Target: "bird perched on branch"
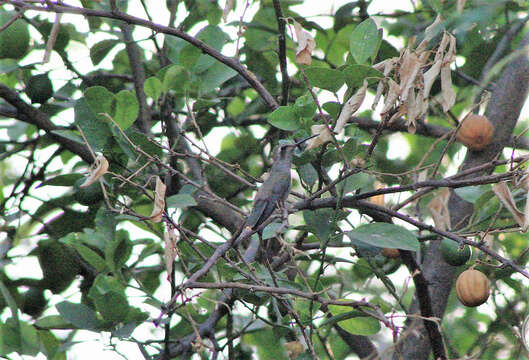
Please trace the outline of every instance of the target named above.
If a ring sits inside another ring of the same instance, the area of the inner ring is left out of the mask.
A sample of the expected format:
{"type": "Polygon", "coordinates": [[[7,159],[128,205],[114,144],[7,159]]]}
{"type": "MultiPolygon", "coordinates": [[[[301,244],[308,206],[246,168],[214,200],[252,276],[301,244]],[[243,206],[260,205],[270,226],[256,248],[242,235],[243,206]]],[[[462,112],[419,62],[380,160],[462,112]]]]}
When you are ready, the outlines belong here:
{"type": "Polygon", "coordinates": [[[245,226],[254,229],[260,225],[272,214],[279,204],[285,201],[291,189],[291,171],[292,155],[295,148],[310,139],[318,135],[317,134],[303,139],[292,144],[284,143],[280,144],[275,148],[273,157],[274,161],[268,177],[259,189],[255,196],[252,210],[246,221],[245,226]]]}

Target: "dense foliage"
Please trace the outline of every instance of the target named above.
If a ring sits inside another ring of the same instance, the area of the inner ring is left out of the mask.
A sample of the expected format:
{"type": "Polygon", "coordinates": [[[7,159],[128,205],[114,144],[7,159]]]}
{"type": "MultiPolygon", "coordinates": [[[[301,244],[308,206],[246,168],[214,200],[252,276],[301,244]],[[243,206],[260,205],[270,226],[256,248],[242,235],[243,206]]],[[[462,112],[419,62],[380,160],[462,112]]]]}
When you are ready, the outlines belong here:
{"type": "Polygon", "coordinates": [[[48,359],[64,359],[86,332],[112,334],[107,346],[131,341],[138,346],[126,358],[332,359],[525,358],[523,323],[528,306],[527,235],[527,186],[525,123],[518,120],[529,87],[526,26],[529,2],[520,0],[411,1],[408,9],[373,10],[381,1],[358,0],[332,7],[332,13],[308,14],[313,3],[294,0],[41,1],[4,0],[0,4],[0,356],[44,354],[48,359]],[[311,136],[318,135],[293,152],[291,197],[255,230],[243,227],[257,190],[267,178],[276,146],[311,136]],[[481,307],[464,307],[452,291],[458,274],[472,266],[487,276],[479,288],[491,295],[481,307]],[[471,124],[470,113],[485,115],[471,124]]]}

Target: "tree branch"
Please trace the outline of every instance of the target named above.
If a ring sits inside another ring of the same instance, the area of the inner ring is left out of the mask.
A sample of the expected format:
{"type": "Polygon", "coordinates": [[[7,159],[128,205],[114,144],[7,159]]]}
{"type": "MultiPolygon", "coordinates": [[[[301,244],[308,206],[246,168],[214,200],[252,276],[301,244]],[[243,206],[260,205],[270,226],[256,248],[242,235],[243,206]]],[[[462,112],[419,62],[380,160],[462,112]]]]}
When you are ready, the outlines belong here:
{"type": "MultiPolygon", "coordinates": [[[[487,148],[480,152],[468,151],[460,171],[485,164],[494,160],[504,147],[508,146],[522,107],[526,99],[529,82],[529,59],[525,50],[520,55],[505,66],[491,95],[485,114],[495,127],[493,142],[487,148]]],[[[435,316],[442,318],[455,277],[457,268],[446,263],[442,258],[440,248],[440,242],[432,242],[424,255],[424,275],[430,286],[431,298],[436,300],[432,303],[435,316]]],[[[417,328],[417,331],[409,331],[410,335],[400,343],[400,353],[404,359],[411,359],[424,360],[428,358],[431,349],[427,339],[422,334],[423,324],[414,320],[407,322],[407,328],[412,329],[417,328]]],[[[457,224],[458,228],[464,227],[468,221],[469,215],[473,213],[473,205],[460,198],[452,190],[448,206],[452,224],[457,224]]],[[[522,49],[529,44],[529,34],[526,35],[518,48],[522,49]]],[[[488,255],[501,261],[489,251],[485,251],[483,244],[480,249],[488,255]]],[[[517,271],[527,277],[529,275],[524,270],[518,267],[517,271]]],[[[490,168],[473,176],[490,173],[490,168]]],[[[417,309],[416,301],[411,309],[417,309]]]]}
{"type": "Polygon", "coordinates": [[[140,51],[137,44],[134,41],[132,34],[132,30],[130,25],[125,23],[120,24],[120,25],[125,43],[126,50],[133,76],[133,80],[136,95],[139,105],[139,115],[137,121],[139,127],[143,133],[148,134],[150,133],[150,123],[151,119],[150,108],[147,104],[146,97],[144,90],[144,85],[146,77],[141,58],[140,51]]]}
{"type": "Polygon", "coordinates": [[[287,69],[285,28],[285,20],[282,12],[281,5],[279,0],[273,0],[273,4],[278,25],[278,52],[280,69],[282,76],[282,92],[281,105],[287,105],[288,103],[290,82],[287,69]]]}
{"type": "Polygon", "coordinates": [[[16,6],[38,11],[45,12],[65,13],[81,15],[85,17],[99,17],[113,19],[123,21],[129,24],[141,26],[148,28],[156,32],[176,36],[190,43],[215,59],[238,72],[257,92],[271,109],[276,109],[279,105],[272,95],[266,89],[256,76],[242,65],[238,60],[224,55],[210,46],[196,38],[178,29],[154,23],[150,21],[117,11],[113,12],[56,4],[50,7],[38,6],[18,0],[8,0],[5,2],[16,6]]]}
{"type": "Polygon", "coordinates": [[[62,145],[66,149],[81,157],[86,162],[90,163],[94,160],[89,150],[85,145],[63,137],[53,132],[55,130],[59,130],[60,128],[53,124],[49,119],[48,115],[23,101],[16,91],[1,83],[0,84],[0,98],[2,98],[16,109],[15,119],[34,125],[38,128],[44,130],[53,140],[62,145]]]}

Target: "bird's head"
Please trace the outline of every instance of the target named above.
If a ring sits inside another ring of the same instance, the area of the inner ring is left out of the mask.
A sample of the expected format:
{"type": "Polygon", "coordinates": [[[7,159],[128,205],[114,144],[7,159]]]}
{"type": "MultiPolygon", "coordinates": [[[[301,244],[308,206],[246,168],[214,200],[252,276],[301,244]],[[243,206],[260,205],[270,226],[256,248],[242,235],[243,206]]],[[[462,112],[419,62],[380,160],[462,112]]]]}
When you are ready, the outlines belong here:
{"type": "Polygon", "coordinates": [[[287,160],[291,159],[294,149],[302,144],[308,140],[319,135],[317,134],[305,138],[293,143],[287,140],[280,140],[278,146],[274,150],[274,161],[283,160],[287,160]]]}

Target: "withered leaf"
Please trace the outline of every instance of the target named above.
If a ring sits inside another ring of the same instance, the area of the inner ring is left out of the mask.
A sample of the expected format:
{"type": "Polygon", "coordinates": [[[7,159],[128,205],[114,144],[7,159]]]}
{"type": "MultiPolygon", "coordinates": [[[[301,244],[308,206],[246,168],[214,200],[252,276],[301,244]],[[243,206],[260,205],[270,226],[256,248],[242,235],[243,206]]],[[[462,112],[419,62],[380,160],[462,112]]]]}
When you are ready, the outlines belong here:
{"type": "Polygon", "coordinates": [[[86,179],[80,186],[81,188],[85,188],[91,185],[99,180],[108,170],[109,164],[106,158],[102,155],[98,155],[96,158],[89,176],[86,179]]]}
{"type": "Polygon", "coordinates": [[[161,180],[159,176],[157,176],[156,179],[155,193],[154,206],[153,210],[150,216],[150,220],[154,222],[161,222],[163,212],[165,208],[165,200],[166,186],[161,180]]]}

